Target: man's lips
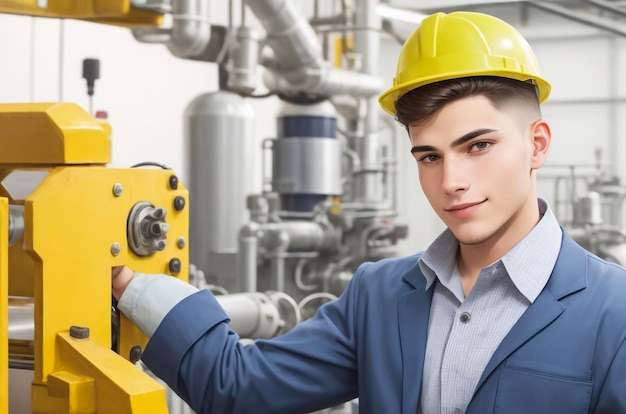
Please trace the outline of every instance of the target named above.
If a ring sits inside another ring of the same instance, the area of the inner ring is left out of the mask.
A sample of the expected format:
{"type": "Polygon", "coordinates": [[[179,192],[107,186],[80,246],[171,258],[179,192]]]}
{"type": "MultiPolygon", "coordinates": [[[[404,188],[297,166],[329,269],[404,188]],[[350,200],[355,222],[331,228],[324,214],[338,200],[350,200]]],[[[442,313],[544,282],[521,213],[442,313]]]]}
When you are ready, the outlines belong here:
{"type": "Polygon", "coordinates": [[[466,203],[454,205],[444,210],[452,216],[456,218],[464,218],[468,217],[474,213],[486,200],[482,200],[484,201],[476,202],[466,203]]]}

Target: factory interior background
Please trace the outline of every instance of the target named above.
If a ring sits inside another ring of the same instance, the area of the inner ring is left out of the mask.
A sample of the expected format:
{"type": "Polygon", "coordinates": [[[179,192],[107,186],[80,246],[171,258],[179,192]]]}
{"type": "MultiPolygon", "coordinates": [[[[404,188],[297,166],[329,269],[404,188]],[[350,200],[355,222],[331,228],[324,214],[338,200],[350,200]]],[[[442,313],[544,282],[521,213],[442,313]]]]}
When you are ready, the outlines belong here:
{"type": "MultiPolygon", "coordinates": [[[[325,62],[330,66],[355,73],[366,66],[368,76],[380,79],[379,90],[390,88],[402,42],[419,23],[419,17],[438,11],[468,10],[486,12],[502,18],[520,30],[535,51],[544,78],[553,84],[551,96],[542,106],[543,116],[552,126],[553,144],[547,164],[539,173],[539,194],[548,200],[560,220],[588,247],[602,239],[602,255],[623,265],[626,261],[622,202],[626,193],[626,140],[626,1],[532,1],[392,0],[388,2],[349,0],[290,0],[289,4],[316,32],[325,62]],[[371,50],[342,49],[342,36],[358,42],[366,31],[371,50]],[[577,215],[577,207],[598,207],[589,217],[577,215]],[[341,25],[330,17],[349,16],[341,25]]],[[[272,205],[273,198],[247,200],[247,195],[264,193],[270,185],[272,170],[267,142],[279,136],[278,119],[286,111],[284,102],[265,83],[266,68],[261,64],[249,66],[248,80],[255,80],[253,90],[244,97],[250,141],[237,141],[229,149],[238,152],[220,171],[213,154],[202,154],[190,146],[186,124],[194,99],[220,90],[218,63],[177,57],[163,43],[142,41],[126,27],[68,18],[43,17],[9,12],[12,2],[0,0],[0,104],[72,102],[94,116],[104,113],[111,127],[109,168],[126,169],[140,163],[156,163],[168,166],[188,189],[192,208],[194,200],[193,174],[201,170],[221,173],[223,182],[237,181],[205,196],[208,204],[227,200],[237,205],[233,211],[240,214],[231,225],[227,248],[243,249],[237,228],[251,221],[267,225],[267,204],[272,205]],[[91,97],[82,72],[84,59],[98,59],[100,68],[91,97]]],[[[353,269],[357,261],[410,254],[425,249],[444,228],[421,192],[406,131],[374,103],[376,95],[356,97],[349,91],[329,99],[336,111],[337,138],[343,148],[363,131],[364,117],[376,118],[373,142],[382,145],[378,175],[382,189],[373,191],[381,199],[369,201],[359,186],[352,187],[340,223],[330,221],[346,235],[345,246],[359,251],[361,241],[373,250],[356,254],[351,263],[341,260],[343,248],[331,249],[326,242],[306,239],[285,261],[266,252],[275,247],[272,240],[258,250],[268,253],[253,273],[258,280],[234,282],[226,275],[257,260],[232,257],[239,252],[211,251],[211,263],[222,270],[198,284],[215,286],[228,285],[226,291],[279,290],[301,303],[309,293],[338,293],[353,269]],[[324,257],[334,263],[333,268],[322,268],[316,260],[324,257]]],[[[244,25],[255,29],[262,39],[267,28],[245,1],[208,1],[202,8],[209,23],[230,30],[244,25]]],[[[341,154],[343,172],[364,161],[366,151],[358,143],[341,154]]],[[[206,222],[192,211],[189,226],[210,233],[220,220],[232,221],[206,213],[206,222]]],[[[30,396],[13,397],[11,413],[29,412],[30,396]]],[[[11,369],[9,386],[26,388],[33,377],[22,379],[20,369],[11,369]]],[[[301,211],[288,216],[302,220],[302,229],[294,230],[293,240],[314,223],[301,211]]],[[[139,8],[170,6],[177,1],[145,1],[130,2],[139,8]]],[[[310,164],[318,175],[333,170],[321,158],[310,164]]],[[[279,171],[274,164],[273,173],[285,178],[295,166],[276,156],[273,162],[285,161],[285,170],[279,171]]],[[[338,196],[326,177],[316,176],[312,181],[329,189],[328,194],[338,196]]],[[[335,237],[315,227],[323,241],[335,237]]],[[[192,245],[186,267],[194,264],[192,245]]],[[[171,406],[170,412],[183,412],[185,408],[171,406]]],[[[212,140],[211,130],[201,139],[212,140]]],[[[332,149],[310,147],[323,153],[332,149]]],[[[225,143],[232,138],[223,130],[225,143]]],[[[302,186],[310,182],[301,174],[302,186]]],[[[222,215],[231,203],[218,210],[222,215]]]]}

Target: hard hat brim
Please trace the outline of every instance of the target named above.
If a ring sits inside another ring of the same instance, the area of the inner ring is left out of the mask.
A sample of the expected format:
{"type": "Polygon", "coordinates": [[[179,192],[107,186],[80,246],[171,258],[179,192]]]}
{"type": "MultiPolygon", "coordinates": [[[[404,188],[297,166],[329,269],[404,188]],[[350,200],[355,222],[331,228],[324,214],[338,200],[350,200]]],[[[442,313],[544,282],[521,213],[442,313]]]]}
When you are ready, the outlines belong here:
{"type": "Polygon", "coordinates": [[[550,84],[544,79],[536,75],[530,76],[524,76],[518,72],[501,70],[486,71],[482,70],[475,73],[468,73],[467,71],[456,73],[447,73],[444,75],[437,75],[407,82],[394,86],[381,94],[378,99],[379,103],[383,110],[393,116],[396,116],[396,103],[402,96],[410,91],[426,85],[446,80],[472,77],[487,76],[492,76],[518,80],[525,82],[532,82],[537,86],[539,103],[543,102],[549,97],[551,90],[550,84]]]}

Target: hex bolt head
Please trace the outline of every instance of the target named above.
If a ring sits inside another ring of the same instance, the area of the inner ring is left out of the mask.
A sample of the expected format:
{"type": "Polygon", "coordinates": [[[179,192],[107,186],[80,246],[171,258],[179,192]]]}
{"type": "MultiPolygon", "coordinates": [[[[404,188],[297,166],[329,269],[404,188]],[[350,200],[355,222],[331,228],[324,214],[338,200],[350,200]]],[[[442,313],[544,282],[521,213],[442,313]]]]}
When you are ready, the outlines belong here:
{"type": "Polygon", "coordinates": [[[169,185],[171,189],[176,190],[178,187],[178,183],[179,181],[177,177],[178,176],[172,175],[169,178],[169,185]]]}
{"type": "Polygon", "coordinates": [[[73,325],[71,327],[70,325],[69,333],[71,337],[79,339],[84,339],[88,338],[90,333],[88,327],[84,327],[73,325]]]}
{"type": "Polygon", "coordinates": [[[176,273],[180,273],[182,265],[181,266],[181,262],[178,258],[174,258],[170,260],[168,265],[170,272],[176,274],[176,273]]]}
{"type": "Polygon", "coordinates": [[[181,196],[176,196],[174,200],[174,207],[176,211],[180,211],[184,209],[186,203],[185,198],[184,198],[181,196]]]}
{"type": "Polygon", "coordinates": [[[133,364],[137,363],[140,359],[142,355],[142,350],[140,346],[138,345],[134,345],[136,346],[131,347],[129,354],[129,359],[133,364]]]}
{"type": "Polygon", "coordinates": [[[121,251],[121,247],[119,243],[117,242],[113,242],[110,249],[112,255],[115,256],[117,256],[121,251]]]}
{"type": "Polygon", "coordinates": [[[117,197],[118,197],[122,194],[123,190],[123,186],[119,183],[115,183],[112,190],[114,195],[117,197]]]}
{"type": "Polygon", "coordinates": [[[178,237],[177,240],[177,247],[182,249],[183,248],[185,247],[186,243],[186,241],[184,237],[178,237]]]}

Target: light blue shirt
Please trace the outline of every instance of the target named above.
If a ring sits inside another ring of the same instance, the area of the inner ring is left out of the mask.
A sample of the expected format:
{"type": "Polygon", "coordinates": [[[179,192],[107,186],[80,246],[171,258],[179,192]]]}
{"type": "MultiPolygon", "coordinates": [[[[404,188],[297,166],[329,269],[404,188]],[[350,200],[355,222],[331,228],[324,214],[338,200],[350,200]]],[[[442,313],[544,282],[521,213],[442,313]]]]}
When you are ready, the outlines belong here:
{"type": "Polygon", "coordinates": [[[118,307],[143,333],[149,337],[153,335],[163,319],[175,305],[198,290],[193,286],[179,279],[165,275],[152,275],[136,273],[134,277],[119,300],[118,307]]]}
{"type": "Polygon", "coordinates": [[[458,242],[449,230],[443,232],[424,253],[419,262],[420,267],[427,280],[427,289],[434,288],[427,341],[420,406],[421,413],[458,414],[464,413],[471,399],[479,379],[489,360],[502,340],[524,312],[535,300],[547,283],[560,251],[562,234],[561,229],[554,215],[544,200],[539,199],[538,204],[542,218],[529,234],[499,260],[482,269],[475,285],[469,295],[465,297],[456,261],[458,242]]]}

